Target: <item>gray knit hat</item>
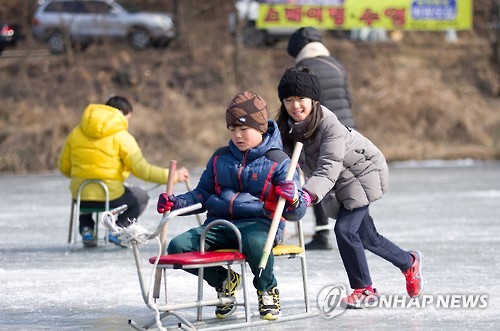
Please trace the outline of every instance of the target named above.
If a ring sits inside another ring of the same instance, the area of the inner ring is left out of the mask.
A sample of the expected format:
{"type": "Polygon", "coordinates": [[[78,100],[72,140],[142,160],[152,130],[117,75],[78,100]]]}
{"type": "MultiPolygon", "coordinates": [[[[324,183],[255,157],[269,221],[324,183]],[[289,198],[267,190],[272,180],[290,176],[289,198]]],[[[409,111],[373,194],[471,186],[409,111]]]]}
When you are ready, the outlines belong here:
{"type": "Polygon", "coordinates": [[[251,127],[263,133],[267,131],[268,127],[267,104],[265,100],[255,93],[251,91],[246,91],[236,95],[230,103],[226,111],[226,119],[227,127],[231,126],[242,125],[251,127]]]}

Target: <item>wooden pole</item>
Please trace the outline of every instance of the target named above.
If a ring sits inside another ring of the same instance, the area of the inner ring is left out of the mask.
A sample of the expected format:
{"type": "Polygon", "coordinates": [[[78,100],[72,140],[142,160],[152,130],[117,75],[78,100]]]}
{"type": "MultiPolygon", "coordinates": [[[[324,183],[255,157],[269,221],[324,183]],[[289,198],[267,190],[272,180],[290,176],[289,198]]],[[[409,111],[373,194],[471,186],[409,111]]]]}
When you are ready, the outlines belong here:
{"type": "MultiPolygon", "coordinates": [[[[268,234],[259,266],[259,277],[264,269],[266,268],[267,262],[273,246],[274,241],[278,228],[285,204],[286,200],[280,196],[277,205],[268,234]]],[[[301,142],[297,142],[294,149],[291,159],[290,165],[286,176],[286,180],[292,180],[297,167],[298,161],[303,145],[301,142]]]]}
{"type": "MultiPolygon", "coordinates": [[[[177,162],[175,159],[170,161],[168,178],[166,187],[166,191],[167,195],[171,195],[173,192],[174,181],[177,162]]],[[[162,270],[157,269],[155,275],[155,279],[153,293],[153,298],[158,299],[160,295],[161,280],[162,274],[162,270]]],[[[162,256],[165,252],[166,246],[166,242],[168,231],[168,222],[166,222],[163,227],[160,235],[161,249],[162,256]]],[[[163,214],[162,218],[168,214],[168,211],[163,214]]]]}

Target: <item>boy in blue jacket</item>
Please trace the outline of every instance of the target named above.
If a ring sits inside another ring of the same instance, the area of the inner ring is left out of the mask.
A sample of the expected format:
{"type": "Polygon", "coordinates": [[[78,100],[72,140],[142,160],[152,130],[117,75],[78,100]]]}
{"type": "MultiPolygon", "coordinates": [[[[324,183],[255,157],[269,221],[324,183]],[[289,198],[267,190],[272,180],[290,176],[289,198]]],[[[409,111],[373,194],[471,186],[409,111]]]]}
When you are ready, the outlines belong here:
{"type": "MultiPolygon", "coordinates": [[[[235,96],[226,110],[226,122],[231,136],[228,146],[217,149],[209,161],[195,190],[176,196],[163,193],[159,196],[157,211],[161,213],[198,203],[202,204],[207,213],[207,218],[203,225],[189,230],[172,239],[167,248],[168,254],[199,251],[200,235],[207,224],[217,219],[224,219],[233,222],[240,231],[242,236],[243,251],[254,275],[253,283],[257,291],[259,303],[259,314],[262,319],[274,320],[280,317],[281,311],[277,281],[273,273],[274,257],[270,254],[266,267],[259,278],[259,266],[273,214],[280,196],[287,200],[274,243],[278,244],[281,240],[286,220],[297,221],[303,217],[310,202],[309,196],[302,193],[297,171],[293,180],[285,180],[290,161],[289,157],[282,151],[280,133],[274,121],[267,121],[267,104],[260,96],[249,90],[235,96]]],[[[205,268],[204,277],[208,284],[216,289],[218,296],[234,296],[241,282],[241,275],[231,270],[229,278],[227,271],[224,267],[205,268]]],[[[222,226],[217,226],[208,232],[205,250],[210,251],[226,248],[238,248],[238,242],[232,230],[222,226]]],[[[236,306],[217,306],[215,312],[217,318],[226,318],[234,313],[236,306]]],[[[195,269],[189,273],[198,274],[195,269]]]]}

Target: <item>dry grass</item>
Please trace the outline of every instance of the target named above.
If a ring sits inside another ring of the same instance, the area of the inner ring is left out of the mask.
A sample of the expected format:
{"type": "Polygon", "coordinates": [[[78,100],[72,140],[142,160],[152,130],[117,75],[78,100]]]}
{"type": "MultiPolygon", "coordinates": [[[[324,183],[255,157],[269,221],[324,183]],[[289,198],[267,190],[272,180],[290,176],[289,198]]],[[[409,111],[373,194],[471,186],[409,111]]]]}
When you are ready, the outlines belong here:
{"type": "MultiPolygon", "coordinates": [[[[103,102],[112,94],[121,94],[131,98],[135,108],[130,130],[136,137],[149,161],[165,166],[172,157],[189,167],[203,166],[215,148],[227,142],[224,114],[227,105],[236,92],[245,89],[254,90],[268,101],[270,113],[274,114],[279,105],[276,94],[276,86],[285,68],[294,64],[286,54],[286,42],[269,49],[250,49],[234,45],[226,31],[224,11],[215,11],[229,1],[203,2],[197,12],[184,13],[181,28],[187,31],[166,50],[149,50],[138,53],[121,44],[93,45],[84,53],[75,53],[75,63],[69,66],[64,57],[1,59],[0,67],[0,171],[21,173],[54,170],[58,154],[67,134],[79,121],[82,111],[88,103],[103,102]]],[[[443,35],[436,33],[406,33],[403,41],[397,44],[362,44],[325,36],[325,42],[332,52],[348,69],[354,101],[354,111],[360,130],[381,148],[389,160],[448,158],[500,159],[500,102],[498,96],[498,65],[492,62],[492,50],[484,35],[474,32],[459,33],[459,44],[445,44],[443,35]]],[[[20,49],[40,46],[27,41],[20,49]]],[[[195,0],[179,2],[185,6],[192,5],[195,0]]]]}

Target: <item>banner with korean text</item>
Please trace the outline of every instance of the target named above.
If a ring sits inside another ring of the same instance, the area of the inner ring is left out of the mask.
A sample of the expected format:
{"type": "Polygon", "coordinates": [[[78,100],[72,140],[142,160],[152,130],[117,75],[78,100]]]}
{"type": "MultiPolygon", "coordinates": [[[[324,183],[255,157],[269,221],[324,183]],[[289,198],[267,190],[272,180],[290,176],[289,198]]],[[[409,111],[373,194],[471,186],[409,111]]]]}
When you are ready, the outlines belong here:
{"type": "Polygon", "coordinates": [[[384,28],[388,30],[415,30],[440,31],[452,28],[456,30],[468,30],[472,28],[472,0],[316,0],[291,1],[285,0],[260,1],[257,28],[283,27],[296,28],[303,26],[313,26],[318,29],[339,30],[348,30],[366,27],[379,28],[384,28]]]}

